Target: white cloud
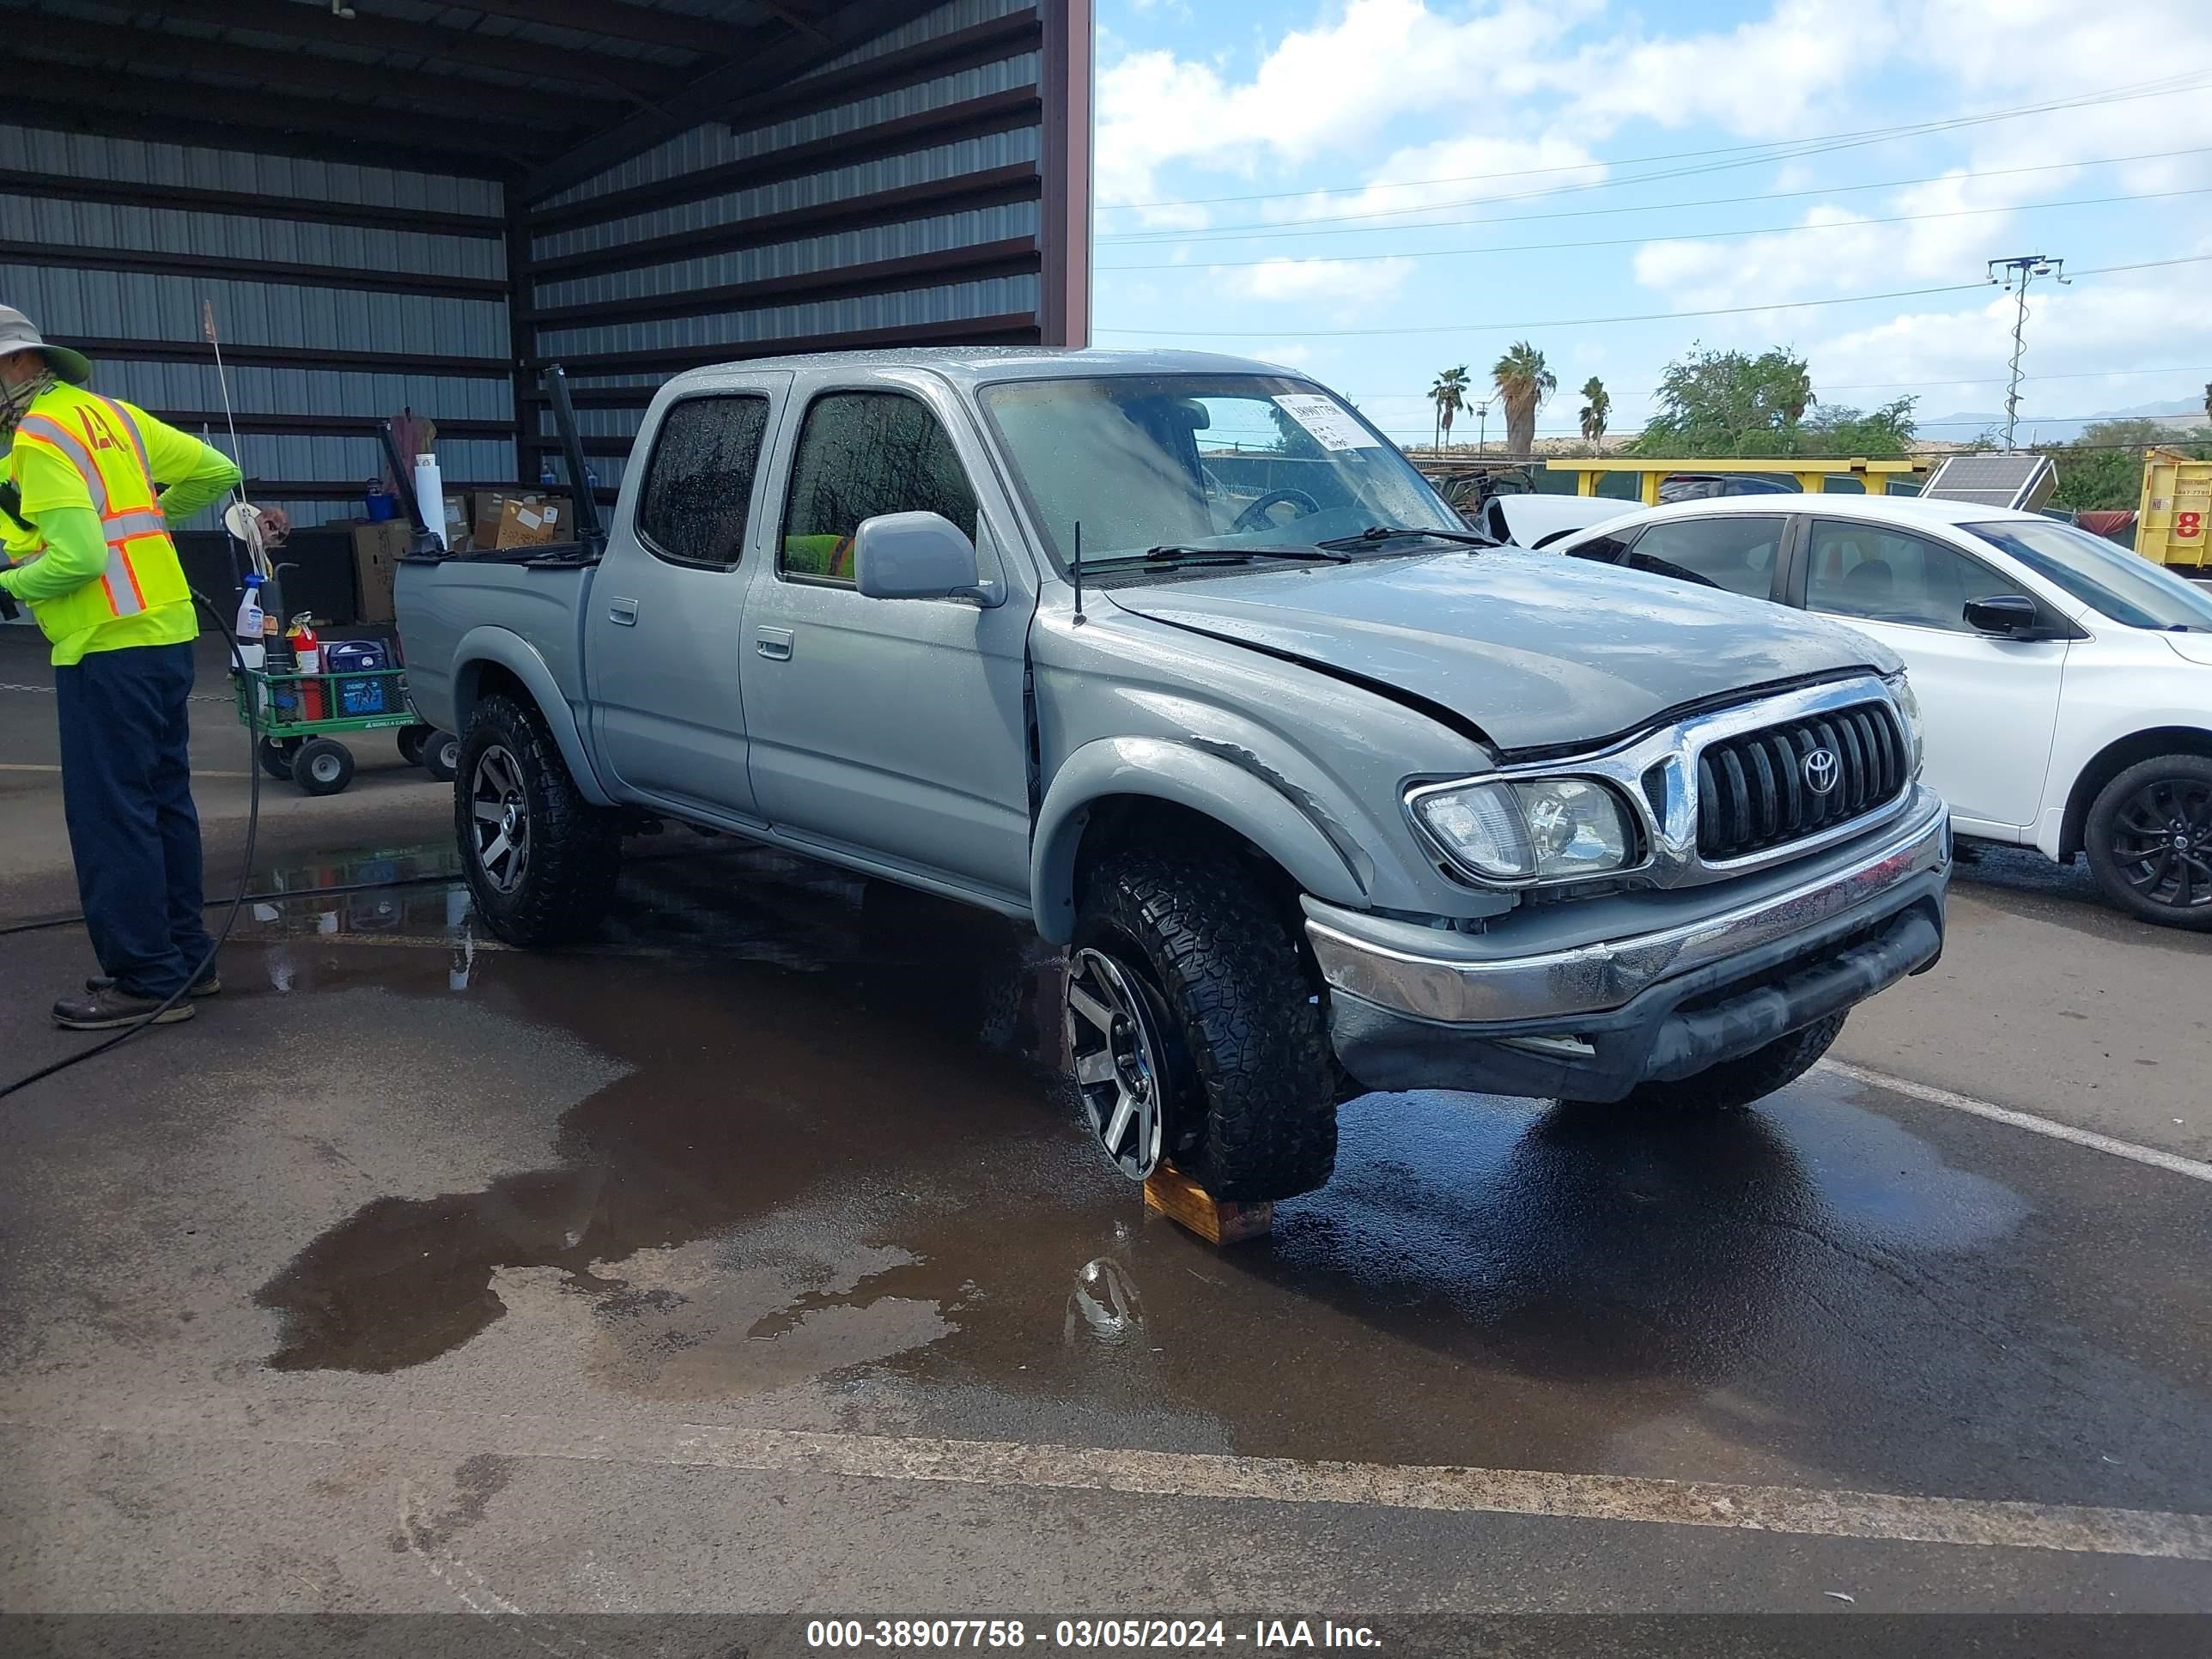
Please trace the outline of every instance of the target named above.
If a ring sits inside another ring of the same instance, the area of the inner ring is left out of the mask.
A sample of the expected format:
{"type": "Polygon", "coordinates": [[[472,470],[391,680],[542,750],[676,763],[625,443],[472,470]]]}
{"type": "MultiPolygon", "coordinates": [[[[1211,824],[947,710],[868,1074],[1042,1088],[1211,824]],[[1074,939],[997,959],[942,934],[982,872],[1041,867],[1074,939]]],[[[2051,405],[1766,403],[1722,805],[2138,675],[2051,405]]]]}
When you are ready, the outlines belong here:
{"type": "Polygon", "coordinates": [[[1231,287],[1246,298],[1266,301],[1327,300],[1365,303],[1386,297],[1401,287],[1415,269],[1415,261],[1401,258],[1362,261],[1274,258],[1226,273],[1231,287]]]}
{"type": "Polygon", "coordinates": [[[1495,102],[1534,85],[1536,67],[1565,32],[1601,4],[1601,0],[1504,0],[1494,9],[1457,18],[1440,15],[1419,0],[1350,0],[1332,21],[1285,33],[1262,58],[1249,80],[1234,80],[1219,64],[1188,60],[1161,49],[1129,53],[1102,69],[1098,77],[1097,193],[1102,206],[1146,202],[1160,196],[1157,172],[1172,161],[1255,177],[1264,161],[1297,166],[1367,140],[1394,119],[1445,110],[1465,115],[1480,94],[1495,102]]]}
{"type": "Polygon", "coordinates": [[[1455,208],[1525,193],[1539,193],[1563,184],[1584,185],[1604,179],[1608,170],[1581,144],[1557,132],[1529,137],[1460,136],[1397,149],[1370,170],[1376,181],[1357,193],[1300,196],[1273,204],[1270,212],[1286,220],[1386,214],[1401,228],[1413,228],[1438,216],[1419,210],[1455,208]]]}
{"type": "Polygon", "coordinates": [[[1618,40],[1594,44],[1542,73],[1540,79],[1577,94],[1572,125],[1603,136],[1638,117],[1671,129],[1709,122],[1748,137],[1773,138],[1814,130],[1820,101],[1853,79],[1879,70],[1903,37],[1891,0],[1862,0],[1844,15],[1823,0],[1781,0],[1770,16],[1725,31],[1624,44],[1618,40]]]}

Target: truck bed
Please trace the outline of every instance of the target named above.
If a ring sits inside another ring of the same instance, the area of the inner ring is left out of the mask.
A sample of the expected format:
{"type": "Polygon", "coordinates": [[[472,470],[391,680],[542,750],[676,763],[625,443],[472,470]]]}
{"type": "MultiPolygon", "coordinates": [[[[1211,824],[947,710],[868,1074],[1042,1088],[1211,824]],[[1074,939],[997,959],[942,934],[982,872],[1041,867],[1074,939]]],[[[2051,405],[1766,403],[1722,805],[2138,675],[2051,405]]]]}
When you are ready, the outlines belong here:
{"type": "Polygon", "coordinates": [[[416,555],[399,562],[396,580],[396,611],[407,620],[400,640],[409,670],[410,695],[422,717],[442,730],[457,730],[452,665],[464,659],[463,639],[470,634],[493,632],[509,635],[508,648],[527,652],[541,661],[562,698],[582,719],[584,691],[582,630],[588,593],[598,562],[596,554],[573,542],[465,554],[416,555]]]}

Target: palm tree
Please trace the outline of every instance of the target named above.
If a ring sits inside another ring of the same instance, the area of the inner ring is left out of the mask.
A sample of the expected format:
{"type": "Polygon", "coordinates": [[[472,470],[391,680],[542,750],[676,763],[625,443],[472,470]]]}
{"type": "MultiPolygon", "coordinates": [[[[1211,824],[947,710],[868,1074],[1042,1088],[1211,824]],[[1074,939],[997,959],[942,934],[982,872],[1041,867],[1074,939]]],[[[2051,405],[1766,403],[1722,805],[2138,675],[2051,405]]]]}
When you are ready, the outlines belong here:
{"type": "Polygon", "coordinates": [[[1607,426],[1610,410],[1609,395],[1598,377],[1593,375],[1585,383],[1581,394],[1584,400],[1580,414],[1580,426],[1583,437],[1595,447],[1599,444],[1607,426]]]}
{"type": "Polygon", "coordinates": [[[1499,358],[1492,372],[1505,413],[1510,459],[1526,460],[1533,456],[1535,416],[1540,405],[1556,390],[1556,377],[1547,368],[1543,354],[1526,341],[1517,343],[1499,358]]]}
{"type": "Polygon", "coordinates": [[[1469,407],[1467,394],[1472,388],[1468,366],[1463,365],[1441,371],[1427,395],[1435,406],[1437,441],[1431,446],[1440,449],[1448,441],[1455,416],[1469,407]]]}

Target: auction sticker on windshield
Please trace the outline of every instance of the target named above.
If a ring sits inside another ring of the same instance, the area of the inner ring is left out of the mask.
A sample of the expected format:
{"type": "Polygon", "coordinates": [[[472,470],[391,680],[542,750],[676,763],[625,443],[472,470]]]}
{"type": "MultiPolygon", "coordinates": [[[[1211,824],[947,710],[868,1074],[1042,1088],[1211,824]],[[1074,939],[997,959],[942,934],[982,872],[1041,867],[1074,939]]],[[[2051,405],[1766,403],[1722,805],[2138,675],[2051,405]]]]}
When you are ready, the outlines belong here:
{"type": "Polygon", "coordinates": [[[1317,394],[1279,394],[1273,399],[1327,449],[1338,450],[1380,447],[1379,441],[1331,398],[1317,394]]]}

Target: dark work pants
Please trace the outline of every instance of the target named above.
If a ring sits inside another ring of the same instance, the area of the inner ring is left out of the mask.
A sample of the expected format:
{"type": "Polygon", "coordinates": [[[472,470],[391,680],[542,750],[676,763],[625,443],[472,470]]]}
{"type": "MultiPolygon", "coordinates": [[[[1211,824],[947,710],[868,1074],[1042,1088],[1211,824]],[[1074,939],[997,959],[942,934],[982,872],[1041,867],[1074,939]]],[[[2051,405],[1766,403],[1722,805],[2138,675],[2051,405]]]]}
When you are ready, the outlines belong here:
{"type": "Polygon", "coordinates": [[[128,993],[163,999],[184,985],[210,949],[202,913],[202,854],[198,821],[191,793],[187,710],[194,678],[194,647],[180,643],[92,653],[76,665],[56,668],[64,805],[82,910],[100,969],[128,993]]]}

